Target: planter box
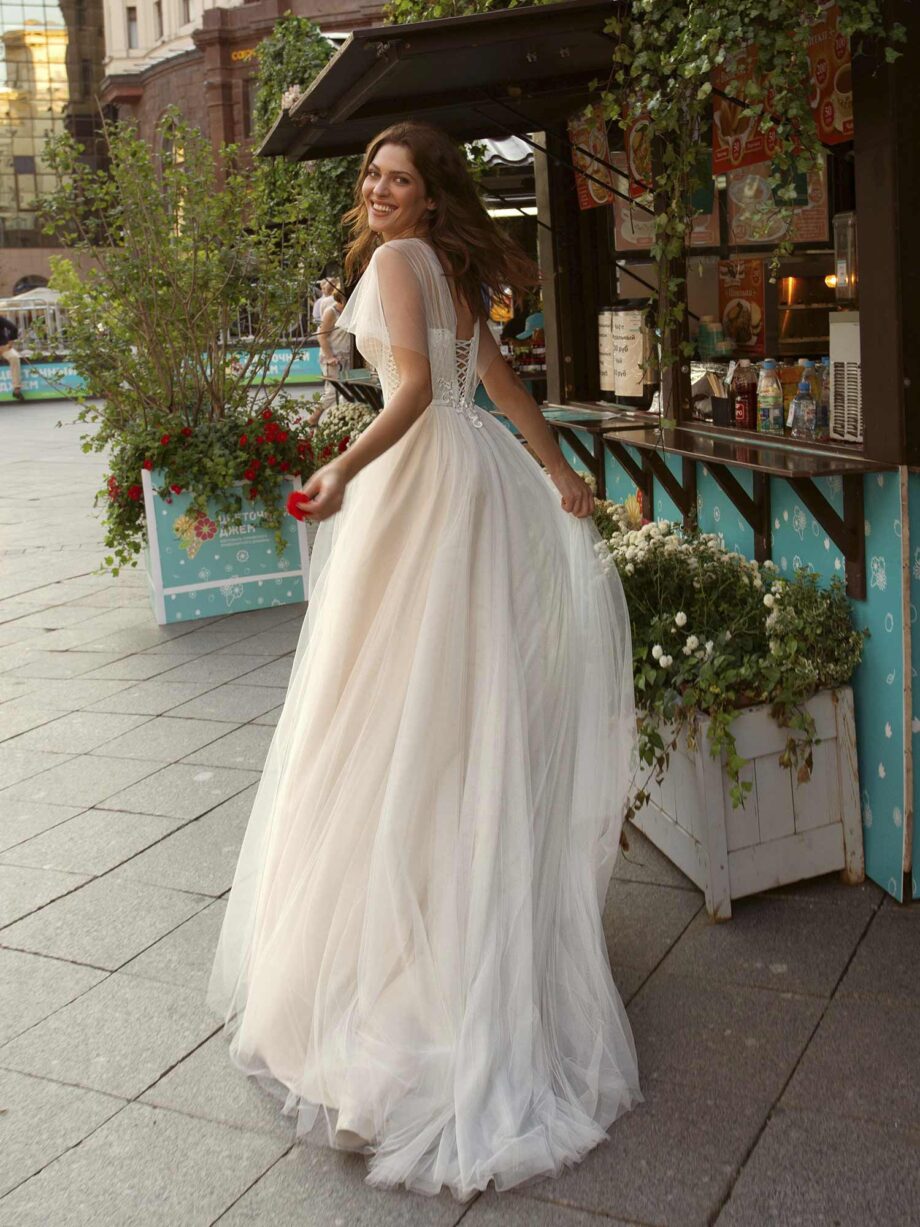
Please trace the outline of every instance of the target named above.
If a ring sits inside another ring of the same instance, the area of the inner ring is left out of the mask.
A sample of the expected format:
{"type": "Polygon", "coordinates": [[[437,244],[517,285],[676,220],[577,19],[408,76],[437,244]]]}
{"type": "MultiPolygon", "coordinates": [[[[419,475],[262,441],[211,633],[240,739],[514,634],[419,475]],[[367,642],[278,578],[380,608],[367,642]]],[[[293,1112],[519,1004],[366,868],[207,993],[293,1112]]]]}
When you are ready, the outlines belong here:
{"type": "Polygon", "coordinates": [[[814,765],[810,781],[798,783],[794,769],[780,767],[778,758],[790,733],[771,720],[767,706],[745,709],[732,725],[739,753],[749,761],[741,776],[754,784],[742,808],[732,809],[729,780],[720,761],[709,754],[707,719],[698,721],[697,750],[688,750],[684,738],[672,754],[662,786],[650,786],[651,800],[633,819],[634,825],[704,891],[707,909],[713,920],[729,919],[732,899],[840,869],[848,883],[864,880],[861,817],[852,690],[819,691],[807,704],[820,739],[813,752],[814,765]]]}
{"type": "MultiPolygon", "coordinates": [[[[145,559],[152,606],[159,625],[213,617],[275,605],[306,601],[309,581],[309,553],[306,524],[286,515],[283,533],[288,544],[281,558],[277,553],[273,531],[264,525],[265,509],[261,503],[244,501],[244,523],[234,527],[209,506],[207,522],[198,525],[198,531],[188,515],[189,494],[173,495],[170,504],[159,498],[155,488],[162,483],[162,475],[143,470],[142,479],[148,537],[145,559]]],[[[282,491],[282,499],[302,484],[299,478],[286,478],[282,491]]]]}

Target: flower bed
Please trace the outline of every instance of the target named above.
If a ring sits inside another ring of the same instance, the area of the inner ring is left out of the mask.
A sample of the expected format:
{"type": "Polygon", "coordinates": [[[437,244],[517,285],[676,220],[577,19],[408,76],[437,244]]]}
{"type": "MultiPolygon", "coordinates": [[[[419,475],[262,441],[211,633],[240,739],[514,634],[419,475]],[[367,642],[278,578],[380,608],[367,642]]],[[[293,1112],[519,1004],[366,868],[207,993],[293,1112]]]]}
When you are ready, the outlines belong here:
{"type": "MultiPolygon", "coordinates": [[[[790,847],[769,872],[750,874],[744,888],[727,893],[712,914],[726,915],[729,897],[848,864],[851,875],[861,875],[861,850],[854,849],[858,817],[856,773],[851,693],[845,688],[861,656],[864,633],[853,627],[848,600],[838,579],[822,589],[816,574],[800,569],[791,580],[780,576],[771,562],[761,564],[729,551],[715,534],[686,533],[667,521],[643,523],[634,499],[623,505],[599,501],[595,517],[604,540],[597,547],[603,566],[618,568],[630,612],[639,729],[640,775],[627,814],[704,887],[714,863],[728,873],[728,846],[752,846],[748,836],[733,834],[732,825],[758,827],[757,843],[767,844],[784,834],[803,834],[818,811],[827,817],[814,825],[838,824],[833,855],[796,861],[790,847]],[[691,843],[674,855],[680,840],[654,819],[655,812],[690,834],[691,843]],[[710,817],[722,833],[716,838],[707,828],[710,817]],[[808,785],[817,765],[823,783],[808,785]],[[838,813],[827,811],[827,797],[834,797],[838,813]],[[770,812],[761,824],[758,817],[765,804],[770,812]],[[822,691],[840,692],[831,700],[822,691]]],[[[794,846],[815,843],[811,836],[794,846]]]]}

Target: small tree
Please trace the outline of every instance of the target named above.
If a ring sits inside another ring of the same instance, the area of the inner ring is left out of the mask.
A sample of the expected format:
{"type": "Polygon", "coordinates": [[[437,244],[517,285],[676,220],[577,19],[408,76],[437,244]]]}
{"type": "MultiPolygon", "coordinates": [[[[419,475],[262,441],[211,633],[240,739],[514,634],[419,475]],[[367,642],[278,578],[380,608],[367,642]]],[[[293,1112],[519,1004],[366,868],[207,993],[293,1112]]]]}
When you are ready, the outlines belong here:
{"type": "Polygon", "coordinates": [[[243,508],[233,484],[244,480],[248,499],[262,499],[280,543],[282,474],[310,471],[309,440],[300,435],[299,406],[265,381],[274,352],[289,336],[298,334],[318,260],[309,228],[270,214],[256,176],[239,171],[233,146],[214,153],[207,136],[171,111],[159,123],[153,149],[130,124],[105,124],[108,167],[96,170],[84,163],[82,147],[67,133],[49,141],[46,158],[57,177],[57,187],[41,201],[47,231],[84,256],[89,272],[81,279],[68,259],[56,258],[52,281],[67,312],[70,358],[85,385],[77,420],[96,427],[82,437],[84,450],[110,451],[111,474],[96,498],[106,506],[108,566],[134,564],[143,541],[144,522],[139,475],[142,467],[161,474],[161,495],[189,490],[195,511],[205,512],[210,499],[231,518],[243,508]],[[246,342],[236,333],[242,316],[246,342]],[[249,430],[257,411],[262,427],[249,430]]]}

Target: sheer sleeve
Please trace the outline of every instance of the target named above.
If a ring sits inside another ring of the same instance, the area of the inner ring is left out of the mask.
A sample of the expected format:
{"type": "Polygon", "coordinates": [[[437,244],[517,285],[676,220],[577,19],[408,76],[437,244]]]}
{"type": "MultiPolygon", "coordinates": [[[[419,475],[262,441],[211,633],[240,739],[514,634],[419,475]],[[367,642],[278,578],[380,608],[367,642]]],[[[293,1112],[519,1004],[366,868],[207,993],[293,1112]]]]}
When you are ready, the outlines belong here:
{"type": "Polygon", "coordinates": [[[420,274],[426,271],[416,258],[417,254],[410,246],[394,241],[378,247],[338,321],[340,327],[355,334],[361,352],[372,362],[380,350],[409,350],[428,357],[429,353],[428,335],[430,308],[430,287],[426,286],[420,274]]]}
{"type": "Polygon", "coordinates": [[[482,380],[495,359],[501,357],[500,349],[486,319],[481,319],[480,324],[477,360],[477,374],[482,380]]]}

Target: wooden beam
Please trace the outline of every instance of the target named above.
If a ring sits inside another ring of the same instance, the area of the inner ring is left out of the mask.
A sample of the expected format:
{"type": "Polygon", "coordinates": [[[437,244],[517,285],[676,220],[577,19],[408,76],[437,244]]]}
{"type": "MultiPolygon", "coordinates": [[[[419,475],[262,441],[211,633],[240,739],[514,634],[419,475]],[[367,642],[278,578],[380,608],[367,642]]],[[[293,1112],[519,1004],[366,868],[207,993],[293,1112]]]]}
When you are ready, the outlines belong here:
{"type": "Polygon", "coordinates": [[[748,495],[736,477],[726,466],[709,462],[707,467],[718,486],[727,496],[752,529],[754,534],[755,559],[760,563],[771,557],[771,512],[769,479],[763,473],[753,472],[753,496],[748,495]]]}

